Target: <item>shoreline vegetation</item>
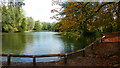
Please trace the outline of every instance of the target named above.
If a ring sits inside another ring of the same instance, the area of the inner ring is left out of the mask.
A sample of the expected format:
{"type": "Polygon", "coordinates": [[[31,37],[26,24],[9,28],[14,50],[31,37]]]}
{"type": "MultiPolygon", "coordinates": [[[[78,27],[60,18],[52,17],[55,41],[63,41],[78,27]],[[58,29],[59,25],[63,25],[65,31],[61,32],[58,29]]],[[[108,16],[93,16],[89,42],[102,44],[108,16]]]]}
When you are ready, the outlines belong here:
{"type": "MultiPolygon", "coordinates": [[[[36,30],[38,31],[34,30],[30,30],[28,31],[23,31],[23,33],[26,32],[24,33],[31,32],[51,32],[48,30],[36,30]]],[[[0,32],[3,33],[22,33],[20,31],[16,31],[14,32],[0,32]]]]}
{"type": "MultiPolygon", "coordinates": [[[[88,50],[85,55],[85,57],[79,56],[72,58],[68,58],[67,64],[64,64],[64,60],[63,59],[59,61],[49,62],[38,62],[37,61],[36,66],[120,66],[120,60],[118,60],[119,58],[119,53],[120,53],[119,49],[120,39],[117,38],[120,38],[120,32],[115,32],[113,33],[109,33],[105,34],[105,38],[102,43],[98,44],[100,45],[94,48],[96,49],[90,50],[88,50]]],[[[11,62],[11,65],[9,66],[32,66],[32,62],[11,62]]],[[[6,67],[6,62],[2,62],[4,67],[5,65],[6,67]]]]}

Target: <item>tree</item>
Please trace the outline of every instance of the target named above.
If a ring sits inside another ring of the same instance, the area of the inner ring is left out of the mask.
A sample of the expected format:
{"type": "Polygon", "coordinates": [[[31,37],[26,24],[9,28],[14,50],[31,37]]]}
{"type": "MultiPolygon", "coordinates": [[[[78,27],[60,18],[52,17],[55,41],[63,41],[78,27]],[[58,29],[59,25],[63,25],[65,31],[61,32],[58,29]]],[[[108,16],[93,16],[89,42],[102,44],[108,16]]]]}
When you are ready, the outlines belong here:
{"type": "Polygon", "coordinates": [[[39,31],[42,30],[43,25],[42,24],[39,20],[37,21],[35,21],[34,31],[35,30],[39,31]]]}
{"type": "MultiPolygon", "coordinates": [[[[114,22],[112,21],[116,20],[112,17],[116,16],[114,10],[116,10],[116,6],[114,9],[114,5],[116,5],[116,3],[110,2],[105,2],[101,3],[97,2],[85,2],[87,3],[83,2],[66,2],[61,4],[62,8],[62,11],[60,12],[57,10],[55,9],[51,11],[54,12],[58,12],[58,15],[57,13],[56,18],[54,15],[54,19],[55,18],[59,19],[58,25],[56,25],[59,29],[60,31],[65,32],[72,32],[80,34],[86,34],[86,35],[91,33],[98,32],[98,29],[102,26],[100,26],[97,21],[98,21],[98,19],[107,25],[107,28],[109,24],[112,23],[114,22]],[[106,17],[106,21],[102,21],[105,19],[102,17],[106,17]],[[106,14],[104,16],[104,13],[108,13],[106,14]],[[93,25],[93,24],[97,24],[98,25],[93,25]],[[95,23],[96,21],[97,23],[95,23]],[[107,18],[108,17],[110,18],[107,18]],[[111,22],[110,21],[111,19],[111,22]]],[[[111,24],[112,25],[113,27],[113,24],[111,24]]]]}
{"type": "Polygon", "coordinates": [[[35,25],[35,23],[32,17],[27,17],[27,22],[28,22],[27,26],[27,30],[33,30],[33,29],[35,25]]]}
{"type": "Polygon", "coordinates": [[[8,0],[7,5],[5,4],[3,4],[2,9],[2,25],[3,23],[2,27],[2,31],[5,32],[12,32],[19,31],[19,29],[21,26],[23,22],[24,18],[23,11],[21,7],[21,6],[25,4],[23,2],[19,2],[17,0],[13,1],[15,0],[8,0]],[[20,3],[22,4],[20,5],[19,3],[20,3]]]}
{"type": "Polygon", "coordinates": [[[27,30],[27,22],[26,18],[23,18],[22,23],[21,21],[21,26],[19,26],[18,30],[22,32],[27,30]]]}
{"type": "Polygon", "coordinates": [[[117,4],[115,3],[113,4],[107,5],[102,8],[99,12],[98,14],[97,12],[97,14],[94,18],[95,21],[91,22],[93,23],[93,27],[94,26],[100,30],[100,31],[105,32],[113,32],[117,30],[117,23],[116,18],[117,20],[116,16],[117,18],[117,12],[116,14],[117,10],[117,4]]]}
{"type": "Polygon", "coordinates": [[[119,32],[120,30],[120,1],[118,2],[118,6],[117,17],[117,28],[119,32]]]}

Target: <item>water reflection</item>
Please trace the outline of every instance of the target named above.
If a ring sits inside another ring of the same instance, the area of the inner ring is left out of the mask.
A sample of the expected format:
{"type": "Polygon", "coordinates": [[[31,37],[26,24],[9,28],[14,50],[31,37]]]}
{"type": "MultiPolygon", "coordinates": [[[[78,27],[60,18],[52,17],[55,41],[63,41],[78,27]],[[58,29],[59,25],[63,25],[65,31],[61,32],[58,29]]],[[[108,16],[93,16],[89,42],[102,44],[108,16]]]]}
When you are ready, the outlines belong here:
{"type": "Polygon", "coordinates": [[[14,54],[20,54],[20,52],[24,49],[25,43],[25,39],[26,41],[24,34],[22,37],[22,34],[17,33],[13,33],[9,34],[5,33],[4,35],[3,33],[2,40],[2,52],[4,53],[11,54],[9,53],[14,54]]]}
{"type": "Polygon", "coordinates": [[[51,54],[56,54],[65,53],[63,52],[64,50],[64,45],[62,39],[61,39],[56,36],[55,36],[53,32],[34,32],[36,33],[32,35],[34,35],[34,39],[30,40],[32,41],[27,42],[24,51],[23,49],[24,53],[22,54],[32,55],[36,55],[51,54]]]}
{"type": "MultiPolygon", "coordinates": [[[[70,52],[78,50],[84,47],[94,40],[92,37],[92,39],[90,38],[84,38],[86,37],[79,39],[81,40],[76,40],[65,38],[59,38],[58,35],[54,35],[59,33],[57,32],[32,32],[28,33],[3,33],[2,40],[2,49],[4,54],[14,54],[35,55],[51,54],[61,54],[70,52]]],[[[37,58],[37,62],[42,62],[57,61],[61,58],[59,57],[43,57],[41,58],[37,58]]],[[[30,58],[26,58],[14,57],[13,56],[12,61],[17,62],[32,62],[32,59],[30,58]]],[[[7,59],[3,57],[3,61],[4,61],[7,59]]]]}

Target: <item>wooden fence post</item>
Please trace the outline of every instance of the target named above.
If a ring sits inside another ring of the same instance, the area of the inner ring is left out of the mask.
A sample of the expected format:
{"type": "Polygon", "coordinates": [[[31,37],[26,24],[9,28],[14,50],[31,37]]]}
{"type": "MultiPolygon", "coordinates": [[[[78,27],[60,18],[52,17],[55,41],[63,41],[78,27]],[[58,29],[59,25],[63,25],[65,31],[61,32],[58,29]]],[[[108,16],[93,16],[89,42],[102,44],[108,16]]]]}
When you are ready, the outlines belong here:
{"type": "Polygon", "coordinates": [[[99,45],[98,41],[99,42],[97,39],[97,46],[99,45]]]}
{"type": "Polygon", "coordinates": [[[92,43],[91,48],[93,51],[93,45],[92,43]]]}
{"type": "Polygon", "coordinates": [[[83,50],[83,57],[85,57],[85,50],[83,50]]]}
{"type": "Polygon", "coordinates": [[[10,54],[8,54],[7,59],[7,65],[10,65],[11,59],[10,54]]]}
{"type": "Polygon", "coordinates": [[[67,64],[67,52],[64,56],[64,64],[67,64]]]}
{"type": "Polygon", "coordinates": [[[103,39],[102,37],[101,42],[102,44],[103,39]]]}
{"type": "Polygon", "coordinates": [[[36,58],[33,54],[33,66],[36,66],[36,58]]]}

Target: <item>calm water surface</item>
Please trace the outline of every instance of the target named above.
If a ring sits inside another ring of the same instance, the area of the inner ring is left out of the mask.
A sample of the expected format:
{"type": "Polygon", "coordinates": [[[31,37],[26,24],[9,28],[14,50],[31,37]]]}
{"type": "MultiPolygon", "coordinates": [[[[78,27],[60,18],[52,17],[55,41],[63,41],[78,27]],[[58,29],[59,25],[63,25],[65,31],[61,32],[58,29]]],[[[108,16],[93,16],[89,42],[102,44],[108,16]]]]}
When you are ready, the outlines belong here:
{"type": "MultiPolygon", "coordinates": [[[[74,40],[66,38],[60,38],[60,35],[54,35],[56,34],[60,34],[57,32],[30,32],[28,33],[3,33],[2,36],[2,50],[3,54],[11,54],[26,55],[38,55],[53,54],[62,54],[78,50],[84,47],[92,42],[92,40],[87,38],[86,40],[85,38],[81,40],[74,40]]],[[[37,58],[37,62],[44,62],[57,61],[61,59],[60,57],[43,57],[41,58],[37,58]]],[[[16,57],[12,57],[12,61],[15,62],[32,62],[32,58],[24,58],[16,57]]],[[[1,61],[6,61],[6,57],[1,58],[4,59],[1,61]]]]}

